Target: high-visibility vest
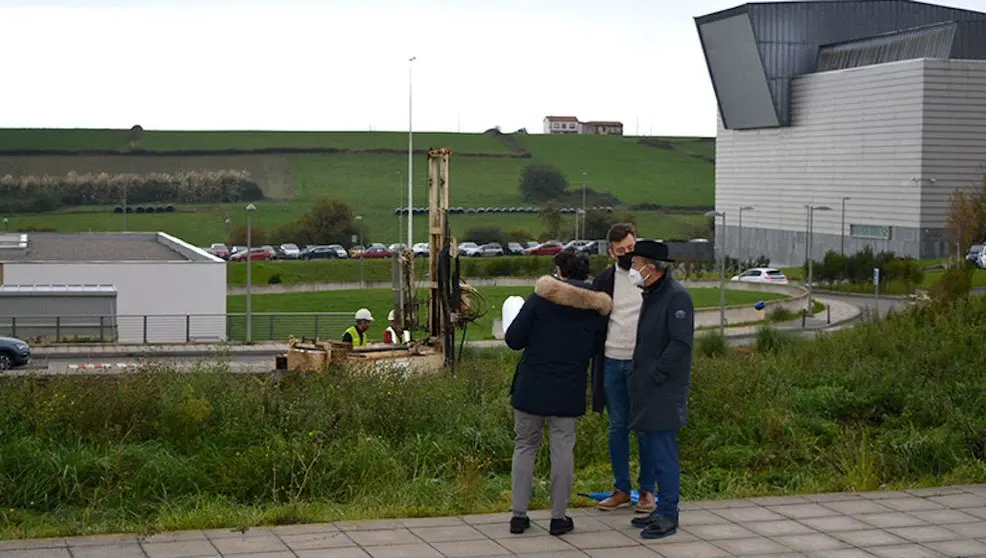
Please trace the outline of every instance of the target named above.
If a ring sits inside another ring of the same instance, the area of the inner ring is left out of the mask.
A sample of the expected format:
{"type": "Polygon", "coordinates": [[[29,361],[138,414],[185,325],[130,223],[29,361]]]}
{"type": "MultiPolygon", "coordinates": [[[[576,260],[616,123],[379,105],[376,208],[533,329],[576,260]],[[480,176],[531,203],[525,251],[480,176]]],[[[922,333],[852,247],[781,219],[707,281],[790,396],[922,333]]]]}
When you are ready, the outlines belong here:
{"type": "Polygon", "coordinates": [[[400,344],[402,340],[398,334],[393,327],[388,326],[385,330],[384,335],[384,341],[387,342],[387,337],[389,333],[390,339],[389,343],[396,344],[400,344]]]}
{"type": "Polygon", "coordinates": [[[343,333],[349,333],[352,339],[352,344],[353,348],[365,347],[367,343],[365,335],[360,333],[355,326],[351,326],[343,333]]]}

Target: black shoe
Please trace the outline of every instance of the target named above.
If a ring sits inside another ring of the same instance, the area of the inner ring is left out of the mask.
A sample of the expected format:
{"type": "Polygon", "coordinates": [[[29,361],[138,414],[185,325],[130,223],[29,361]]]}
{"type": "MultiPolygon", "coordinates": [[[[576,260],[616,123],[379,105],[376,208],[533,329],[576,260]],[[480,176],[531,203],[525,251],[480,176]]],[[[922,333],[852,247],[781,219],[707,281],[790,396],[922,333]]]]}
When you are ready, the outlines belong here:
{"type": "Polygon", "coordinates": [[[633,527],[642,529],[647,527],[659,517],[660,517],[656,510],[651,512],[645,516],[639,516],[631,518],[631,524],[633,527]]]}
{"type": "Polygon", "coordinates": [[[530,519],[527,517],[513,516],[510,521],[510,532],[514,534],[521,534],[530,527],[531,523],[530,519]]]}
{"type": "Polygon", "coordinates": [[[564,519],[551,519],[549,529],[549,534],[556,536],[571,532],[574,528],[574,523],[571,517],[566,516],[564,519]]]}
{"type": "Polygon", "coordinates": [[[678,526],[677,518],[672,519],[662,516],[657,516],[657,518],[641,531],[641,537],[645,539],[661,539],[675,534],[678,526]]]}

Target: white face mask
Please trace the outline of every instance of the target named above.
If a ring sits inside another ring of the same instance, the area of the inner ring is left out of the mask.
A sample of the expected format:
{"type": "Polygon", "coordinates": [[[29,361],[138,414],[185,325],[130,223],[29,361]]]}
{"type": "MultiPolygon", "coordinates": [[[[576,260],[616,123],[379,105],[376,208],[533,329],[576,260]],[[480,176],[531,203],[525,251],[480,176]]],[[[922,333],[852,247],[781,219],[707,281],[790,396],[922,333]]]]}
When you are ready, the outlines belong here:
{"type": "Polygon", "coordinates": [[[645,279],[639,270],[632,268],[628,270],[628,278],[631,284],[639,288],[643,288],[644,286],[645,279]]]}

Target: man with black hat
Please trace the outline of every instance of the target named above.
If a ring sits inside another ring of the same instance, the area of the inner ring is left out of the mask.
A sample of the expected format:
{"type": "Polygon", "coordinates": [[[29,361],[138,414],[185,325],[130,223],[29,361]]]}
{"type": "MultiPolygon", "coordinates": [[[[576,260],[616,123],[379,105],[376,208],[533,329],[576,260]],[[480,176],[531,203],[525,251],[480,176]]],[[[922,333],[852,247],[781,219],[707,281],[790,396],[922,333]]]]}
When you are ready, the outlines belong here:
{"type": "Polygon", "coordinates": [[[643,528],[642,537],[650,540],[674,535],[678,525],[678,507],[680,496],[680,468],[678,456],[677,433],[687,422],[687,403],[694,332],[693,302],[689,293],[671,275],[671,260],[666,244],[653,241],[638,241],[632,253],[630,281],[643,290],[643,300],[638,323],[632,370],[629,381],[630,405],[630,428],[637,432],[651,456],[657,475],[657,507],[648,516],[635,518],[630,522],[636,527],[643,528]]]}

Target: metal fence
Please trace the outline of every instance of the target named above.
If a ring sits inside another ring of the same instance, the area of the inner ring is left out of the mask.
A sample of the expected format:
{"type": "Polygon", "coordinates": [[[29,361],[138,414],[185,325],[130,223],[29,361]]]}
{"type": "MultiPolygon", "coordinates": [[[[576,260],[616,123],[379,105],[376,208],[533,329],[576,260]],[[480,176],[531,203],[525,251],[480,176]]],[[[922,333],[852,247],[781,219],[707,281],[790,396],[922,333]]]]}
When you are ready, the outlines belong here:
{"type": "Polygon", "coordinates": [[[341,338],[343,331],[353,323],[352,314],[347,312],[295,313],[275,313],[253,312],[249,320],[246,313],[167,315],[125,315],[107,316],[85,315],[59,316],[0,316],[0,336],[18,337],[32,343],[136,343],[140,344],[169,343],[201,343],[231,341],[246,341],[249,322],[252,341],[284,341],[291,337],[341,338]]]}

